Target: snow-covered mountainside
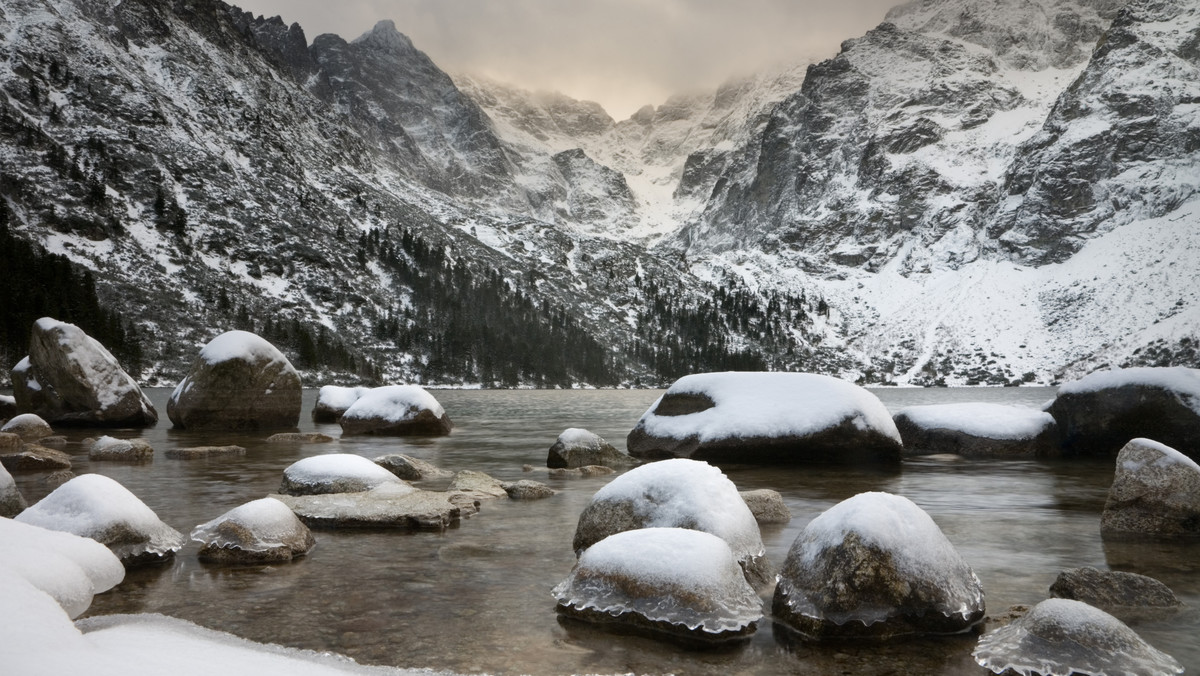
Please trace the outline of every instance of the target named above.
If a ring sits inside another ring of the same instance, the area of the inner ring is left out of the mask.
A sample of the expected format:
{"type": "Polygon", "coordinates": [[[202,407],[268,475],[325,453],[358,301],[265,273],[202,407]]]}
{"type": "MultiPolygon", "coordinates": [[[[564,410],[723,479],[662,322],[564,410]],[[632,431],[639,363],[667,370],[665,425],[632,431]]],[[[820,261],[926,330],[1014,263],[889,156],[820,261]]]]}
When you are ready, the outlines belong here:
{"type": "Polygon", "coordinates": [[[901,383],[1046,382],[1107,364],[1200,364],[1200,239],[1200,8],[1186,0],[918,0],[892,10],[885,22],[823,62],[733,81],[712,92],[680,95],[618,123],[595,104],[445,73],[386,20],[353,42],[322,34],[309,44],[301,27],[253,16],[217,0],[169,4],[146,0],[10,0],[0,6],[0,219],[20,241],[37,243],[93,271],[100,300],[120,311],[143,342],[147,382],[170,382],[185,370],[198,345],[230,327],[256,330],[286,349],[313,383],[334,377],[512,385],[653,383],[694,371],[740,368],[799,369],[901,383]]]}

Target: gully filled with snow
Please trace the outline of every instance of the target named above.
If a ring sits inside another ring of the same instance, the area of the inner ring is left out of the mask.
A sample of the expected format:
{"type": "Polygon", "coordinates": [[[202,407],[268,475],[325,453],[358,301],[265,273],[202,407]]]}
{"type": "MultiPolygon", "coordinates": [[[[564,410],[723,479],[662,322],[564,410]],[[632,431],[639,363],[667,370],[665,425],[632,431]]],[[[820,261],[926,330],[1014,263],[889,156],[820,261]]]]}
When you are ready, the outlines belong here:
{"type": "MultiPolygon", "coordinates": [[[[267,444],[265,434],[177,431],[162,423],[151,429],[110,434],[146,439],[156,450],[148,465],[89,461],[82,439],[96,432],[66,430],[75,473],[95,472],[114,478],[140,498],[167,524],[185,533],[235,507],[277,491],[285,468],[306,456],[336,452],[373,457],[401,452],[450,470],[480,470],[504,481],[532,479],[550,484],[559,494],[537,501],[490,500],[457,527],[441,533],[370,530],[314,530],[317,546],[293,563],[242,567],[209,566],[198,561],[199,542],[189,542],[166,567],[131,569],[120,586],[95,598],[85,617],[122,613],[163,613],[254,640],[348,655],[362,663],[491,673],[858,673],[987,674],[971,657],[977,635],[886,642],[792,643],[769,622],[771,587],[758,591],[768,616],[746,643],[700,653],[648,638],[612,634],[557,616],[551,589],[568,575],[576,561],[572,540],[580,513],[613,475],[557,478],[544,469],[547,450],[565,428],[584,427],[623,448],[623,439],[662,391],[435,391],[435,396],[456,423],[451,435],[435,438],[347,437],[331,444],[267,444]],[[166,450],[230,444],[246,447],[245,455],[186,461],[167,458],[166,450]]],[[[767,555],[778,568],[798,534],[819,514],[858,492],[883,491],[906,497],[927,512],[982,581],[989,616],[1044,600],[1060,570],[1085,566],[1141,572],[1165,581],[1191,609],[1133,627],[1144,639],[1194,671],[1200,671],[1200,545],[1112,543],[1100,538],[1100,518],[1113,474],[1112,460],[957,460],[937,455],[907,458],[899,468],[722,466],[740,490],[768,488],[780,491],[793,516],[791,523],[760,528],[767,555]]],[[[893,413],[905,406],[976,401],[1039,407],[1054,395],[1048,388],[874,390],[893,413]]],[[[31,504],[51,492],[44,473],[15,475],[18,486],[31,504]]],[[[300,431],[341,436],[339,426],[308,421],[317,392],[305,391],[300,431]]],[[[147,390],[156,407],[163,411],[169,390],[147,390]]]]}

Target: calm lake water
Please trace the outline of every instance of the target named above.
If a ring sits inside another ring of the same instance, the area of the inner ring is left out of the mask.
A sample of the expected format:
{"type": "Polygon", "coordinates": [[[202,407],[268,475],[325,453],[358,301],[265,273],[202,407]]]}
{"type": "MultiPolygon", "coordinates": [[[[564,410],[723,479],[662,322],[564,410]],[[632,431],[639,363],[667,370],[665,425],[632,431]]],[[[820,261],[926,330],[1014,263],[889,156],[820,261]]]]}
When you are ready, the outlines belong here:
{"type": "MultiPolygon", "coordinates": [[[[111,433],[145,438],[157,451],[152,464],[91,463],[80,441],[88,431],[68,432],[76,473],[104,473],[128,487],[169,524],[184,533],[231,508],[278,490],[284,467],[301,458],[333,451],[370,457],[401,451],[450,470],[475,469],[503,480],[540,479],[561,492],[553,498],[534,502],[490,501],[457,528],[441,533],[317,531],[318,545],[308,556],[286,565],[217,568],[197,562],[197,543],[190,543],[170,566],[131,572],[117,589],[96,597],[89,614],[160,612],[255,640],[348,655],[362,663],[491,673],[868,674],[987,674],[969,657],[977,637],[873,643],[794,644],[766,618],[752,639],[731,649],[696,651],[644,638],[616,635],[557,619],[550,589],[567,575],[575,560],[571,545],[577,517],[594,492],[613,478],[549,479],[544,470],[547,449],[565,427],[585,427],[623,448],[625,436],[661,391],[434,391],[457,426],[452,436],[435,439],[352,438],[321,445],[267,445],[260,436],[173,431],[165,417],[166,388],[148,391],[164,420],[156,429],[111,433]],[[184,462],[163,457],[169,448],[232,443],[247,447],[246,457],[184,462]],[[526,464],[544,469],[523,473],[526,464]]],[[[1112,462],[970,461],[916,459],[889,473],[846,468],[724,466],[725,473],[742,489],[770,488],[781,491],[794,516],[790,524],[762,529],[769,557],[778,568],[795,536],[820,512],[859,492],[877,490],[904,495],[928,511],[983,581],[989,613],[1043,600],[1058,571],[1081,565],[1151,574],[1167,583],[1191,608],[1168,620],[1134,625],[1141,635],[1197,673],[1200,665],[1200,546],[1105,543],[1099,536],[1099,518],[1112,476],[1112,462]]],[[[1054,396],[1050,388],[1003,389],[876,389],[892,411],[907,405],[961,401],[990,401],[1037,406],[1054,396]]],[[[32,503],[51,490],[40,475],[17,475],[21,490],[32,503]]],[[[300,430],[341,435],[337,425],[314,425],[308,419],[316,392],[307,391],[300,430]]]]}

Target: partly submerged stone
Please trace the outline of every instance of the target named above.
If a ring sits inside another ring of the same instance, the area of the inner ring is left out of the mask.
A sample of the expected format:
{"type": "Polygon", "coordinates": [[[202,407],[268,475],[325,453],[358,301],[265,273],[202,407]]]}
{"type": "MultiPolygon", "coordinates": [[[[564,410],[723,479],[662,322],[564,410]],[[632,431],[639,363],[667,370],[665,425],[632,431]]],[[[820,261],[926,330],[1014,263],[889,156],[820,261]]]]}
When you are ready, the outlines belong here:
{"type": "Polygon", "coordinates": [[[1118,674],[1137,676],[1165,676],[1182,673],[1184,669],[1175,659],[1149,645],[1127,626],[1111,615],[1082,602],[1065,599],[1049,599],[1038,604],[1024,616],[982,637],[972,655],[979,664],[998,674],[1010,672],[1024,676],[1035,674],[1062,676],[1073,674],[1096,676],[1118,674]]]}
{"type": "Polygon", "coordinates": [[[167,450],[164,454],[167,458],[182,460],[195,460],[246,455],[246,448],[235,445],[227,445],[225,446],[207,446],[176,448],[167,450]]]}
{"type": "Polygon", "coordinates": [[[230,331],[216,337],[202,349],[187,375],[177,386],[168,402],[167,414],[176,427],[199,430],[293,428],[298,424],[301,407],[301,381],[298,373],[284,355],[268,341],[252,333],[241,331],[230,331]]]}
{"type": "Polygon", "coordinates": [[[734,485],[720,470],[706,463],[687,459],[670,459],[639,466],[618,477],[596,492],[579,517],[572,545],[577,555],[608,536],[624,531],[655,527],[687,528],[709,533],[726,540],[751,584],[759,587],[770,580],[771,572],[756,520],[734,485]]]}
{"type": "Polygon", "coordinates": [[[0,423],[5,422],[18,414],[18,410],[15,397],[11,395],[0,395],[0,423]]]}
{"type": "Polygon", "coordinates": [[[90,446],[88,456],[90,460],[129,462],[145,462],[151,460],[154,452],[149,443],[141,439],[118,439],[107,435],[95,440],[90,446]]]}
{"type": "Polygon", "coordinates": [[[592,465],[618,467],[636,464],[636,460],[629,455],[620,451],[601,437],[584,429],[568,428],[562,432],[548,451],[547,468],[577,468],[592,465]]]}
{"type": "Polygon", "coordinates": [[[25,509],[27,505],[17,486],[11,474],[0,463],[0,517],[12,518],[25,509]]]}
{"type": "Polygon", "coordinates": [[[214,563],[253,564],[284,562],[306,554],[316,542],[310,531],[287,505],[275,498],[263,498],[242,505],[231,510],[213,520],[198,526],[191,532],[191,539],[203,544],[198,556],[201,561],[214,563]]]}
{"type": "Polygon", "coordinates": [[[18,435],[14,433],[4,432],[0,432],[0,454],[3,454],[18,451],[25,441],[18,435]]]}
{"type": "Polygon", "coordinates": [[[328,385],[320,387],[317,399],[311,414],[314,423],[336,423],[349,407],[371,388],[365,387],[344,387],[328,385]]]}
{"type": "Polygon", "coordinates": [[[455,474],[448,489],[461,492],[482,500],[509,497],[505,489],[502,482],[485,473],[472,470],[463,470],[455,474]]]}
{"type": "Polygon", "coordinates": [[[1024,458],[1053,456],[1059,452],[1058,429],[1053,417],[1046,412],[1030,408],[986,403],[961,403],[915,406],[903,408],[893,418],[903,440],[905,455],[927,455],[949,453],[969,457],[1006,458],[1024,458]]]}
{"type": "Polygon", "coordinates": [[[391,472],[399,478],[408,481],[413,481],[448,478],[454,473],[439,468],[428,462],[405,454],[387,454],[373,459],[375,463],[391,472]]]}
{"type": "Polygon", "coordinates": [[[548,476],[558,478],[578,478],[610,475],[615,473],[614,469],[606,466],[594,465],[588,465],[583,467],[573,468],[554,468],[549,470],[548,476]]]}
{"type": "Polygon", "coordinates": [[[1098,372],[1061,386],[1056,397],[1047,410],[1057,421],[1065,454],[1113,456],[1132,439],[1142,437],[1153,439],[1177,449],[1194,458],[1200,457],[1200,369],[1180,367],[1162,368],[1143,367],[1098,372]]]}
{"type": "Polygon", "coordinates": [[[369,434],[395,436],[439,436],[449,434],[453,426],[446,412],[433,396],[418,385],[376,387],[363,394],[337,419],[345,435],[369,434]]]}
{"type": "Polygon", "coordinates": [[[1154,617],[1164,611],[1173,611],[1184,606],[1172,590],[1160,581],[1148,576],[1122,571],[1101,571],[1091,567],[1062,570],[1049,590],[1054,597],[1082,601],[1121,618],[1130,619],[1154,617]]]}
{"type": "Polygon", "coordinates": [[[790,511],[779,492],[771,489],[758,489],[750,491],[743,491],[739,493],[760,525],[769,524],[784,524],[790,522],[792,516],[790,511]]]}
{"type": "Polygon", "coordinates": [[[503,482],[501,486],[509,498],[515,500],[533,500],[542,499],[554,496],[556,492],[548,486],[540,482],[529,480],[521,480],[513,482],[503,482]]]}
{"type": "Polygon", "coordinates": [[[630,455],[646,459],[681,457],[718,462],[785,463],[898,463],[901,456],[901,439],[890,414],[879,399],[862,387],[829,376],[795,373],[731,372],[688,375],[673,383],[666,393],[645,413],[626,439],[630,455]]]}
{"type": "Polygon", "coordinates": [[[334,441],[334,437],[321,433],[307,433],[285,432],[271,435],[266,440],[267,443],[275,444],[294,443],[298,444],[302,443],[309,444],[330,443],[334,441]]]}
{"type": "Polygon", "coordinates": [[[860,494],[839,503],[814,519],[799,535],[788,552],[774,595],[773,609],[775,620],[813,638],[890,637],[918,634],[952,634],[968,631],[984,619],[984,593],[979,579],[925,511],[904,497],[878,492],[860,494]]]}
{"type": "Polygon", "coordinates": [[[99,474],[86,474],[71,479],[16,517],[20,522],[91,538],[109,547],[127,567],[169,560],[185,543],[181,534],[161,521],[150,508],[117,481],[99,474]]]}
{"type": "Polygon", "coordinates": [[[1117,456],[1115,474],[1101,518],[1101,534],[1108,537],[1200,536],[1200,465],[1175,449],[1152,440],[1139,438],[1129,441],[1117,456]]]}
{"type": "Polygon", "coordinates": [[[478,510],[479,503],[463,494],[419,490],[402,482],[382,484],[372,490],[363,492],[297,496],[279,495],[273,496],[288,506],[307,525],[314,528],[392,528],[404,530],[444,530],[478,510]]]}
{"type": "Polygon", "coordinates": [[[32,472],[64,470],[70,469],[72,465],[70,456],[62,451],[30,443],[25,443],[15,452],[9,451],[0,456],[0,463],[8,470],[14,472],[32,472]]]}
{"type": "Polygon", "coordinates": [[[45,420],[36,414],[30,413],[26,413],[15,416],[0,428],[0,432],[18,435],[23,441],[35,441],[53,435],[53,429],[45,420]]]}
{"type": "Polygon", "coordinates": [[[746,581],[737,560],[726,541],[708,533],[683,528],[647,528],[616,533],[596,543],[583,552],[568,578],[554,588],[558,611],[564,615],[595,623],[625,625],[652,632],[711,642],[742,638],[753,632],[762,617],[761,603],[754,589],[746,581]]]}
{"type": "MultiPolygon", "coordinates": [[[[40,396],[23,403],[22,410],[33,412],[56,424],[137,427],[153,426],[158,420],[158,413],[132,377],[124,371],[115,357],[101,344],[75,325],[44,317],[35,322],[31,332],[28,374],[22,379],[28,384],[31,377],[41,390],[40,396]]],[[[21,392],[29,391],[27,385],[21,392]]]]}
{"type": "Polygon", "coordinates": [[[364,457],[352,454],[335,453],[305,458],[292,464],[285,469],[280,492],[287,495],[314,495],[336,493],[350,493],[367,491],[383,484],[407,485],[390,472],[364,457]]]}

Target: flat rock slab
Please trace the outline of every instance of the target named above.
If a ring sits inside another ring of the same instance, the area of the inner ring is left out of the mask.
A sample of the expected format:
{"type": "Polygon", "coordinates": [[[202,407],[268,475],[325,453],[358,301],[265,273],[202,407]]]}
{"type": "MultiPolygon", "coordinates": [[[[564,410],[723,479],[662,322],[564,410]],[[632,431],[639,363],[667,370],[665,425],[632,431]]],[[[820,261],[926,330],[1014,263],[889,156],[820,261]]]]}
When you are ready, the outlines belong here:
{"type": "Polygon", "coordinates": [[[610,475],[615,473],[615,469],[605,466],[591,465],[575,468],[554,468],[549,470],[548,476],[558,478],[578,478],[610,475]]]}
{"type": "Polygon", "coordinates": [[[233,445],[226,446],[209,446],[171,449],[163,454],[168,458],[186,460],[191,460],[245,455],[246,451],[244,447],[233,445]]]}
{"type": "Polygon", "coordinates": [[[471,470],[466,470],[456,473],[449,487],[451,491],[457,491],[473,495],[481,499],[505,498],[509,496],[500,481],[485,473],[471,470]]]}
{"type": "Polygon", "coordinates": [[[330,529],[347,528],[392,528],[404,530],[442,531],[478,510],[478,502],[461,494],[418,490],[404,493],[395,491],[386,485],[377,489],[364,492],[298,496],[278,495],[271,496],[283,502],[309,527],[330,529]]]}
{"type": "Polygon", "coordinates": [[[334,437],[321,433],[299,433],[287,432],[274,434],[267,438],[265,442],[274,444],[279,443],[309,443],[313,444],[324,443],[329,443],[335,441],[334,437]]]}
{"type": "Polygon", "coordinates": [[[71,468],[71,460],[69,455],[61,451],[33,444],[24,444],[19,451],[0,456],[0,463],[8,470],[12,472],[29,472],[62,470],[71,468]]]}

